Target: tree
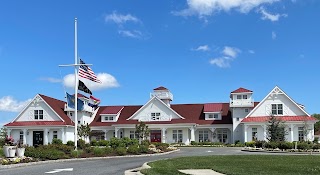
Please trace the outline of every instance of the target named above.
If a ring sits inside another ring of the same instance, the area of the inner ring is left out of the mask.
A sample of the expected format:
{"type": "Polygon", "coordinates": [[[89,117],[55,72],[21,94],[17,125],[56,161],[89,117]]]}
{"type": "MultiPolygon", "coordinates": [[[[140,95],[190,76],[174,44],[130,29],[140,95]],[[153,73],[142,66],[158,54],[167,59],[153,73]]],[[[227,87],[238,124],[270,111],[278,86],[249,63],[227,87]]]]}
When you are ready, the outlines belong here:
{"type": "Polygon", "coordinates": [[[285,129],[285,122],[276,117],[277,116],[271,115],[269,120],[268,123],[267,130],[268,140],[271,141],[285,141],[285,136],[288,134],[286,130],[285,129]]]}
{"type": "Polygon", "coordinates": [[[136,124],[135,129],[136,127],[136,131],[135,131],[139,138],[139,142],[141,145],[141,139],[144,140],[146,140],[149,135],[150,131],[150,130],[146,124],[143,122],[141,120],[139,124],[136,124]]]}
{"type": "Polygon", "coordinates": [[[320,114],[312,114],[312,116],[319,120],[319,121],[315,123],[314,128],[315,133],[316,131],[320,131],[320,114]]]}
{"type": "Polygon", "coordinates": [[[5,143],[5,139],[7,135],[7,131],[6,128],[2,127],[4,128],[0,128],[0,147],[4,145],[5,143]]]}
{"type": "Polygon", "coordinates": [[[81,139],[83,138],[85,139],[91,135],[91,129],[89,125],[88,126],[88,122],[86,125],[82,125],[78,126],[78,135],[81,139]]]}

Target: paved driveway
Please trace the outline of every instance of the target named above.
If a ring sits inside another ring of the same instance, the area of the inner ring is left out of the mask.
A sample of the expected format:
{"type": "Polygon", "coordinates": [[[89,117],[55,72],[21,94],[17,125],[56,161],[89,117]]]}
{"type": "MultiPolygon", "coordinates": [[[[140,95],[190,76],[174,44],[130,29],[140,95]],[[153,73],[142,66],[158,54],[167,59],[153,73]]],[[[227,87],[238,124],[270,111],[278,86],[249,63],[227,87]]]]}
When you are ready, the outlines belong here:
{"type": "Polygon", "coordinates": [[[124,171],[128,169],[132,169],[141,166],[145,162],[168,158],[187,156],[195,156],[218,155],[233,155],[256,154],[266,154],[264,153],[260,153],[242,152],[240,148],[233,148],[223,147],[219,148],[205,147],[201,147],[197,148],[183,148],[179,151],[171,154],[157,156],[137,157],[125,157],[105,159],[95,160],[78,160],[63,162],[49,162],[41,164],[31,165],[26,166],[22,167],[15,167],[6,169],[0,168],[0,175],[39,175],[48,174],[69,175],[73,174],[78,175],[123,175],[124,171]]]}

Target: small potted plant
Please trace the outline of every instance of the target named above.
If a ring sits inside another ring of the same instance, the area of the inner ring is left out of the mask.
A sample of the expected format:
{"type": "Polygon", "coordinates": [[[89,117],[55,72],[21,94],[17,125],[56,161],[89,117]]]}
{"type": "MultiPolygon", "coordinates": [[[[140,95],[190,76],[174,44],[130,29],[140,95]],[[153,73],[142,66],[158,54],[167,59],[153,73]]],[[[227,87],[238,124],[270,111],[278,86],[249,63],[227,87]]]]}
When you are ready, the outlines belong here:
{"type": "Polygon", "coordinates": [[[5,157],[15,157],[16,150],[16,146],[14,146],[14,139],[10,136],[6,136],[5,141],[5,146],[4,144],[3,149],[5,157]]]}
{"type": "Polygon", "coordinates": [[[17,143],[17,149],[16,153],[18,157],[24,157],[25,149],[26,146],[24,145],[22,140],[19,140],[17,143]]]}

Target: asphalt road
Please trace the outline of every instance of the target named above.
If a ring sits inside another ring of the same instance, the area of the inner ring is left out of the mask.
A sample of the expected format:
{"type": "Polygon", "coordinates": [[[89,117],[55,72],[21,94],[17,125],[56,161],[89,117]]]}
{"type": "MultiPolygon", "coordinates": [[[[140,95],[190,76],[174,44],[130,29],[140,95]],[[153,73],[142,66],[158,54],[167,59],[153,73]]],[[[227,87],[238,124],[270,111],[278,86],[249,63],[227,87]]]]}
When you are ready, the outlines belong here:
{"type": "Polygon", "coordinates": [[[181,148],[181,150],[177,152],[165,155],[154,156],[140,157],[125,157],[105,159],[93,160],[78,160],[63,162],[49,162],[40,164],[24,166],[25,167],[13,167],[4,169],[0,167],[0,175],[41,175],[45,174],[66,175],[123,175],[125,170],[136,168],[142,166],[142,164],[146,162],[168,158],[187,156],[195,156],[218,155],[233,155],[256,154],[266,154],[264,153],[259,153],[245,152],[241,151],[241,148],[237,148],[223,147],[219,148],[207,147],[201,147],[199,148],[181,148]],[[65,169],[62,172],[61,169],[65,169]]]}

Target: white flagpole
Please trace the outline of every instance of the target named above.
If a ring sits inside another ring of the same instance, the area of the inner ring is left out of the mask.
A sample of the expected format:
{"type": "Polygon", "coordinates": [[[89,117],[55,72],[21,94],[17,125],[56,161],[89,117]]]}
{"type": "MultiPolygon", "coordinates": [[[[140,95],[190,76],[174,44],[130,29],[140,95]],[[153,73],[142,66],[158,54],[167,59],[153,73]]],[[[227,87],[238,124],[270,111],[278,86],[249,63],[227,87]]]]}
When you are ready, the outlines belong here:
{"type": "MultiPolygon", "coordinates": [[[[75,150],[77,150],[77,140],[78,136],[77,127],[78,121],[77,110],[77,106],[78,90],[78,66],[74,66],[75,76],[75,95],[74,93],[75,99],[75,110],[74,108],[75,117],[74,124],[75,122],[74,135],[74,142],[75,150]]],[[[75,64],[78,64],[78,60],[77,45],[77,18],[75,18],[75,64]]]]}

